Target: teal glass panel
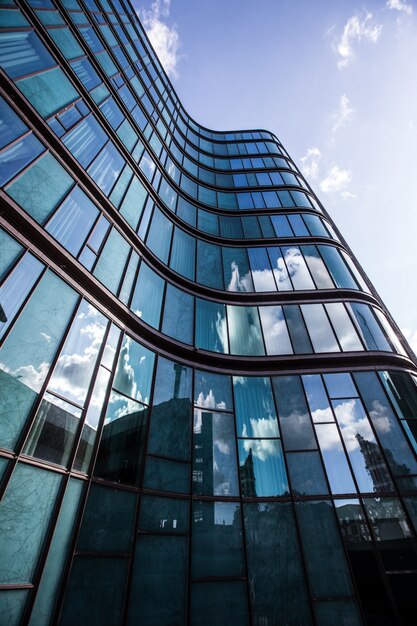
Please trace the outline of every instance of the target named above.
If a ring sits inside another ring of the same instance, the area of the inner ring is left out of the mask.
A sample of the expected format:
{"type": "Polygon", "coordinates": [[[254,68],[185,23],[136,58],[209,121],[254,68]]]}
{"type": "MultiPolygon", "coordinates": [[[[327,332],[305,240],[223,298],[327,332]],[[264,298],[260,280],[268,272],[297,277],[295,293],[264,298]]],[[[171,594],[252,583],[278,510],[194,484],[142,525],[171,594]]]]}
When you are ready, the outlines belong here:
{"type": "Polygon", "coordinates": [[[210,412],[200,408],[194,408],[193,467],[192,477],[193,481],[193,493],[199,495],[239,496],[238,484],[238,476],[236,464],[236,455],[234,417],[232,414],[210,412]]]}
{"type": "Polygon", "coordinates": [[[141,499],[140,508],[140,512],[138,529],[153,532],[163,531],[174,534],[187,532],[189,527],[189,500],[185,499],[162,497],[158,497],[143,495],[141,499]]]}
{"type": "Polygon", "coordinates": [[[300,309],[298,305],[283,305],[283,309],[295,354],[309,354],[313,352],[313,350],[307,330],[300,309]]]}
{"type": "Polygon", "coordinates": [[[249,307],[228,305],[227,308],[230,348],[231,354],[254,356],[261,356],[265,354],[258,312],[256,307],[249,307]]]}
{"type": "Polygon", "coordinates": [[[185,461],[189,460],[190,454],[191,420],[191,400],[192,370],[184,365],[159,357],[155,385],[148,446],[147,452],[160,455],[166,457],[185,461]]]}
{"type": "Polygon", "coordinates": [[[146,404],[149,404],[155,356],[155,354],[137,342],[125,335],[119,355],[118,364],[113,384],[115,389],[128,396],[146,404]]]}
{"type": "Polygon", "coordinates": [[[198,239],[197,242],[197,283],[218,289],[224,289],[222,271],[221,250],[220,246],[208,243],[198,239]]]}
{"type": "Polygon", "coordinates": [[[218,216],[213,213],[208,212],[198,208],[198,229],[211,234],[218,235],[219,233],[218,216]]]}
{"type": "Polygon", "coordinates": [[[10,584],[31,583],[36,566],[38,557],[43,544],[58,491],[61,481],[61,475],[23,464],[18,464],[14,471],[1,503],[0,540],[0,552],[2,556],[0,567],[0,584],[10,584]]]}
{"type": "Polygon", "coordinates": [[[336,518],[330,501],[310,501],[312,502],[295,503],[296,514],[299,525],[302,543],[304,550],[306,567],[312,593],[315,599],[333,597],[333,598],[351,596],[353,592],[350,575],[340,537],[336,518]]]}
{"type": "Polygon", "coordinates": [[[120,213],[132,227],[135,231],[136,230],[139,220],[142,214],[145,203],[148,196],[147,191],[137,177],[135,176],[132,181],[120,207],[120,213]]]}
{"type": "Polygon", "coordinates": [[[188,561],[188,541],[187,537],[139,535],[134,556],[131,588],[128,603],[127,626],[157,626],[186,624],[188,561]]]}
{"type": "Polygon", "coordinates": [[[48,33],[66,59],[72,59],[83,55],[83,51],[75,38],[67,27],[65,28],[53,29],[49,29],[48,33]]]}
{"type": "Polygon", "coordinates": [[[327,601],[317,602],[314,604],[316,623],[319,626],[329,626],[336,623],[342,626],[361,626],[363,623],[357,604],[354,600],[349,600],[327,601]]]}
{"type": "Polygon", "coordinates": [[[290,503],[264,503],[260,504],[247,504],[243,506],[248,566],[248,577],[251,582],[251,610],[254,624],[290,624],[294,626],[310,626],[312,622],[310,612],[308,595],[293,512],[290,503]]]}
{"type": "Polygon", "coordinates": [[[9,626],[19,626],[21,623],[21,619],[29,593],[29,590],[13,589],[11,590],[6,590],[0,591],[0,622],[8,625],[9,626]]]}
{"type": "Polygon", "coordinates": [[[93,274],[113,293],[117,293],[118,289],[130,250],[130,246],[121,234],[114,228],[112,228],[95,267],[93,274]]]}
{"type": "Polygon", "coordinates": [[[80,615],[88,615],[88,623],[95,626],[102,624],[108,626],[119,626],[122,616],[124,599],[128,568],[128,560],[123,558],[80,556],[75,556],[66,590],[60,621],[61,626],[71,626],[80,621],[80,615]]]}
{"type": "Polygon", "coordinates": [[[242,526],[240,505],[235,502],[221,502],[193,501],[192,514],[193,523],[192,530],[192,578],[206,578],[218,576],[225,577],[237,577],[245,575],[242,540],[242,526]]]}
{"type": "Polygon", "coordinates": [[[89,492],[77,544],[77,550],[85,552],[129,552],[132,546],[133,536],[133,527],[135,516],[137,496],[133,493],[92,483],[89,492]]]}
{"type": "Polygon", "coordinates": [[[38,286],[3,345],[0,354],[0,384],[2,401],[0,425],[0,446],[8,448],[14,446],[29,411],[48,373],[49,367],[76,303],[78,296],[70,287],[51,272],[47,272],[42,278],[38,286]]]}
{"type": "Polygon", "coordinates": [[[118,178],[122,170],[125,165],[125,161],[119,151],[111,141],[109,141],[94,160],[87,171],[103,192],[107,195],[109,194],[115,182],[118,178]]]}
{"type": "Polygon", "coordinates": [[[199,626],[212,626],[214,623],[217,626],[248,626],[249,622],[247,599],[247,591],[246,582],[240,581],[226,581],[216,582],[212,581],[201,583],[193,582],[191,590],[191,615],[192,623],[199,626]]]}
{"type": "Polygon", "coordinates": [[[98,210],[95,206],[82,190],[77,185],[67,197],[46,226],[46,230],[73,255],[76,256],[83,245],[95,221],[99,214],[98,210]]]}
{"type": "Polygon", "coordinates": [[[68,484],[55,529],[45,565],[43,570],[30,620],[30,626],[42,626],[48,624],[53,611],[56,594],[58,590],[67,556],[67,552],[72,533],[82,489],[84,485],[82,481],[71,479],[68,484]]]}
{"type": "Polygon", "coordinates": [[[119,483],[131,485],[137,485],[140,477],[146,434],[148,415],[148,410],[146,406],[134,400],[113,391],[110,396],[103,427],[101,438],[94,470],[94,476],[119,483]]]}
{"type": "Polygon", "coordinates": [[[142,262],[132,299],[130,307],[133,312],[145,322],[149,324],[155,328],[159,328],[159,324],[161,312],[162,301],[165,283],[163,279],[147,266],[145,262],[142,262]]]}
{"type": "Polygon", "coordinates": [[[29,133],[2,151],[0,155],[0,184],[3,185],[12,178],[27,165],[35,159],[40,154],[45,150],[43,144],[37,139],[33,133],[29,133]]]}
{"type": "Polygon", "coordinates": [[[165,492],[178,493],[188,493],[190,489],[190,469],[188,463],[174,461],[160,458],[148,455],[146,462],[144,480],[144,488],[165,492]]]}
{"type": "Polygon", "coordinates": [[[271,386],[270,379],[265,377],[247,377],[237,376],[233,378],[233,384],[237,429],[237,434],[241,437],[279,437],[278,425],[271,386]]]}
{"type": "Polygon", "coordinates": [[[17,85],[21,91],[42,117],[46,118],[52,114],[60,110],[78,98],[79,94],[74,88],[61,69],[55,68],[39,74],[17,81],[17,85]]]}
{"type": "Polygon", "coordinates": [[[26,253],[7,278],[0,288],[0,299],[2,311],[2,316],[5,321],[0,321],[0,338],[4,335],[7,329],[13,322],[14,318],[22,304],[44,269],[44,265],[35,257],[28,253],[26,253]]]}
{"type": "Polygon", "coordinates": [[[168,283],[166,293],[162,329],[163,333],[182,342],[190,345],[193,343],[194,301],[194,297],[168,283]]]}
{"type": "Polygon", "coordinates": [[[169,250],[173,225],[162,213],[156,206],[155,208],[147,238],[147,244],[150,250],[166,264],[168,260],[169,250]]]}
{"type": "Polygon", "coordinates": [[[64,197],[71,187],[74,181],[53,156],[48,152],[39,159],[14,182],[6,188],[7,193],[26,211],[39,223],[43,223],[53,210],[64,197]]]}
{"type": "Polygon", "coordinates": [[[281,441],[277,439],[238,439],[239,460],[240,468],[239,468],[242,496],[247,497],[276,497],[289,495],[289,487],[284,462],[281,441]]]}
{"type": "Polygon", "coordinates": [[[300,378],[299,376],[280,376],[273,378],[273,386],[278,409],[281,430],[285,448],[287,450],[299,450],[316,449],[317,446],[300,378]]]}
{"type": "Polygon", "coordinates": [[[292,492],[294,496],[318,495],[328,494],[328,489],[319,453],[313,451],[311,452],[291,452],[286,455],[287,462],[292,492]]]}
{"type": "Polygon", "coordinates": [[[216,352],[228,353],[228,343],[225,305],[211,301],[197,298],[196,303],[195,341],[196,347],[216,352]]]}
{"type": "Polygon", "coordinates": [[[194,281],[194,275],[196,239],[195,238],[176,227],[175,226],[170,261],[170,267],[180,274],[194,281]]]}

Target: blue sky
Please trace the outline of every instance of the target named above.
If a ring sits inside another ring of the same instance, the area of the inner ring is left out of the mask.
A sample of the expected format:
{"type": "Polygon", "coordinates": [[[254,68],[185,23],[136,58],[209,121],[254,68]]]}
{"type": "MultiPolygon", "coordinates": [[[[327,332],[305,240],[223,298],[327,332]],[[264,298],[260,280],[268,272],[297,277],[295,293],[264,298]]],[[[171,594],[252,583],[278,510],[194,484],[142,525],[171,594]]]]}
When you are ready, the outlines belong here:
{"type": "Polygon", "coordinates": [[[134,3],[164,66],[188,113],[200,123],[217,130],[265,128],[276,133],[331,215],[410,343],[417,352],[417,94],[417,2],[410,0],[382,0],[363,3],[352,0],[258,0],[256,5],[248,0],[160,0],[134,3]]]}

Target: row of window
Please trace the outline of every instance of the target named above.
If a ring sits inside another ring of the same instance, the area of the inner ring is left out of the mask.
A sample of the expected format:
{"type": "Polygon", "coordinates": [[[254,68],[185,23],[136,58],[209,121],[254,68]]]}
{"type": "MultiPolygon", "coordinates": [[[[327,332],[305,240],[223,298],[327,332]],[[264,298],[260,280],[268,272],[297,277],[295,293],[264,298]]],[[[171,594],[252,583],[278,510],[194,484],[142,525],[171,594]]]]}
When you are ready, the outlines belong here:
{"type": "MultiPolygon", "coordinates": [[[[83,101],[79,100],[79,106],[67,107],[63,113],[49,120],[50,125],[74,155],[107,195],[120,174],[125,162],[118,150],[105,134],[83,101]],[[76,127],[70,127],[77,122],[76,127]]],[[[136,161],[140,159],[143,152],[143,146],[130,123],[125,119],[119,108],[112,98],[107,98],[101,105],[102,111],[136,161]]],[[[14,46],[28,46],[28,51],[32,50],[31,59],[37,58],[35,65],[28,68],[34,71],[52,65],[52,58],[43,47],[36,35],[32,31],[14,32],[6,34],[10,40],[13,55],[14,46]]],[[[224,206],[224,208],[237,208],[235,194],[217,194],[212,190],[196,184],[183,173],[180,183],[182,188],[193,197],[212,206],[224,206]]],[[[87,88],[97,88],[98,75],[94,72],[88,60],[71,62],[74,70],[87,88]]],[[[153,176],[156,166],[149,154],[145,152],[140,163],[141,168],[150,180],[153,176]]],[[[49,115],[45,107],[51,107],[51,99],[46,99],[36,88],[33,92],[35,98],[41,98],[40,102],[31,102],[45,116],[49,115]]],[[[131,93],[127,104],[143,131],[144,119],[131,93]]],[[[7,54],[4,61],[4,67],[12,77],[17,77],[24,71],[14,61],[10,68],[7,54]]],[[[150,138],[150,144],[159,157],[163,146],[154,132],[150,138]]],[[[49,88],[53,87],[54,81],[63,77],[61,70],[56,68],[45,73],[51,78],[49,88]]],[[[76,93],[66,78],[66,88],[59,95],[66,98],[69,93],[76,97],[76,93]]],[[[37,75],[21,80],[26,86],[23,93],[30,99],[26,81],[38,79],[37,75]]],[[[95,101],[99,103],[109,95],[106,88],[95,101]]],[[[175,177],[175,167],[172,162],[166,169],[175,177]]],[[[238,204],[247,209],[248,200],[247,195],[238,204]]],[[[302,200],[304,206],[311,206],[304,194],[302,200]]],[[[231,180],[218,181],[224,184],[232,183],[231,180]]],[[[58,108],[69,103],[66,99],[58,108]]],[[[265,200],[261,198],[261,205],[265,205],[265,200]]],[[[88,27],[89,38],[92,36],[88,27]]],[[[280,178],[280,185],[285,182],[280,178]]],[[[284,206],[289,200],[284,199],[284,206]]],[[[79,47],[74,38],[75,45],[79,47]]],[[[51,30],[56,33],[56,29],[51,30]]]]}
{"type": "MultiPolygon", "coordinates": [[[[71,289],[47,271],[42,299],[19,319],[19,340],[9,334],[2,349],[0,375],[6,411],[0,427],[2,448],[17,448],[25,456],[86,472],[94,458],[94,476],[111,482],[144,487],[137,524],[139,546],[143,536],[162,542],[164,555],[175,565],[175,587],[186,584],[185,571],[178,576],[178,553],[169,550],[169,541],[191,534],[191,578],[196,584],[203,579],[221,586],[246,579],[242,537],[246,530],[246,550],[254,540],[261,551],[259,567],[267,567],[268,578],[290,572],[291,586],[295,590],[297,615],[302,609],[306,623],[310,623],[309,604],[294,581],[295,553],[304,556],[316,606],[329,597],[347,600],[353,593],[341,541],[345,542],[348,555],[380,548],[383,568],[374,566],[372,574],[381,585],[385,571],[407,574],[417,561],[410,520],[417,525],[417,499],[406,494],[415,489],[417,477],[417,408],[417,378],[400,371],[311,374],[269,377],[224,375],[197,370],[155,355],[112,325],[92,305],[71,296],[71,289]],[[239,504],[238,498],[310,497],[309,501],[295,505],[296,519],[290,503],[239,504]],[[274,549],[281,566],[276,571],[264,554],[274,549]],[[323,553],[332,554],[330,572],[323,574],[323,553]],[[335,502],[337,518],[333,511],[329,493],[344,498],[335,502]],[[199,501],[198,496],[211,496],[212,500],[199,501]],[[187,493],[194,496],[190,508],[187,493]],[[361,501],[356,493],[367,494],[361,501]]],[[[62,504],[56,528],[33,611],[39,616],[51,613],[83,485],[72,478],[62,494],[62,475],[18,462],[2,499],[0,581],[12,587],[32,581],[55,505],[62,504]]],[[[82,597],[100,617],[104,600],[97,602],[94,590],[102,597],[102,586],[109,575],[112,595],[122,593],[125,578],[116,580],[113,564],[131,552],[137,494],[93,483],[87,501],[61,623],[70,623],[82,597]],[[92,583],[85,595],[86,580],[92,583]]],[[[267,615],[274,619],[286,610],[288,594],[283,594],[279,606],[272,602],[261,581],[256,581],[256,605],[262,600],[267,615]]],[[[132,603],[134,618],[150,624],[161,605],[153,605],[153,593],[145,594],[146,600],[132,603]]],[[[153,550],[149,560],[141,558],[136,580],[152,578],[147,562],[156,566],[159,587],[166,571],[153,550]]],[[[362,559],[352,571],[366,602],[362,559]]],[[[24,604],[28,590],[22,590],[15,614],[24,604]]],[[[7,459],[0,457],[0,472],[7,473],[7,459]]],[[[159,623],[172,620],[162,612],[159,623]]],[[[238,613],[240,625],[247,613],[238,613]]]]}
{"type": "MultiPolygon", "coordinates": [[[[130,270],[128,279],[131,286],[128,292],[124,284],[120,296],[135,314],[145,322],[170,337],[198,348],[222,353],[247,356],[301,354],[372,350],[393,351],[407,355],[381,310],[363,303],[351,302],[345,304],[341,302],[260,306],[244,306],[226,305],[193,296],[167,283],[142,262],[137,270],[130,270]]],[[[0,324],[0,338],[9,330],[24,304],[30,309],[34,302],[43,295],[44,272],[45,268],[36,257],[27,252],[13,268],[0,288],[0,302],[4,319],[0,324]]],[[[3,231],[2,239],[5,246],[15,252],[7,263],[13,263],[20,251],[19,245],[3,231]]],[[[104,266],[99,264],[95,273],[99,276],[104,266]]],[[[112,243],[112,249],[117,252],[119,247],[117,241],[112,243]]],[[[113,268],[110,262],[107,267],[113,268]]]]}

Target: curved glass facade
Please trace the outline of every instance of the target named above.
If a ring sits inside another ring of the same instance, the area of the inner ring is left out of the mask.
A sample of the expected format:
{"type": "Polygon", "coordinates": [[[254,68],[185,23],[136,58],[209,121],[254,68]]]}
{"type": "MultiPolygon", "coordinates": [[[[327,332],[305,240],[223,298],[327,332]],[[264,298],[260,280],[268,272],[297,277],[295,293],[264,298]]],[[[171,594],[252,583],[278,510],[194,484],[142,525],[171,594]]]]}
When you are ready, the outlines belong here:
{"type": "Polygon", "coordinates": [[[134,625],[147,626],[306,626],[414,624],[417,607],[417,367],[414,355],[327,213],[275,135],[264,130],[215,132],[198,125],[185,111],[162,68],[128,0],[10,0],[0,5],[0,62],[2,81],[0,100],[0,622],[12,626],[134,625]]]}

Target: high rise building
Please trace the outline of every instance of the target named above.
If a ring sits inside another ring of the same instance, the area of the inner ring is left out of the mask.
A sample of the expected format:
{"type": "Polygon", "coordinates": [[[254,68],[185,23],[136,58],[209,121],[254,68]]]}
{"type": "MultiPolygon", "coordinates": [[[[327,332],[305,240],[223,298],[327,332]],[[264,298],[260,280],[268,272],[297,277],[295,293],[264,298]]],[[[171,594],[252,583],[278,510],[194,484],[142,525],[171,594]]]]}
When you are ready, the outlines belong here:
{"type": "Polygon", "coordinates": [[[212,132],[190,119],[163,70],[128,0],[9,0],[1,3],[1,262],[0,305],[0,624],[14,625],[187,626],[306,626],[415,624],[416,607],[417,553],[417,366],[411,351],[325,210],[277,138],[267,130],[212,132]]]}

